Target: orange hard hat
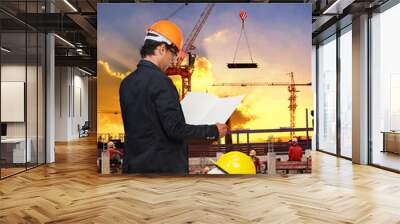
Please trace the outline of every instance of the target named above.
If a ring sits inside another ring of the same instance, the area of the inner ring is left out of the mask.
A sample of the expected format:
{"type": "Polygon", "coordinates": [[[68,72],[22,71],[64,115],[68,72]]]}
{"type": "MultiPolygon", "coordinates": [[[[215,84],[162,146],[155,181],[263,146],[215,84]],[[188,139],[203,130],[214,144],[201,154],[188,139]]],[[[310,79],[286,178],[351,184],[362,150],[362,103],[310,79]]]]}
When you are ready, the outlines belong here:
{"type": "Polygon", "coordinates": [[[147,30],[148,34],[152,32],[153,36],[151,36],[147,35],[145,39],[150,39],[162,42],[166,42],[168,44],[172,44],[176,46],[179,50],[182,50],[183,44],[183,34],[179,27],[174,23],[168,20],[161,20],[151,25],[147,30]],[[154,34],[159,35],[162,37],[155,37],[154,34]]]}

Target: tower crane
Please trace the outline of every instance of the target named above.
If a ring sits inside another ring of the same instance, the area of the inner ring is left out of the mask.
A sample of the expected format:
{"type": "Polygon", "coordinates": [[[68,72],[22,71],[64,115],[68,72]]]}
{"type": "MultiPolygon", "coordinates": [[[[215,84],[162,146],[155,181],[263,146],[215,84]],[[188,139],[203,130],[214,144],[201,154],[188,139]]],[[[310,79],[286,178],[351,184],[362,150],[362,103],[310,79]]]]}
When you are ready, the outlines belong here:
{"type": "Polygon", "coordinates": [[[299,92],[296,88],[296,86],[311,86],[311,82],[307,83],[295,83],[294,78],[293,72],[288,73],[288,74],[290,78],[290,82],[259,82],[237,83],[216,83],[211,86],[238,86],[242,87],[253,86],[287,86],[288,90],[290,94],[289,100],[290,120],[290,126],[291,130],[290,135],[290,139],[292,139],[294,135],[295,121],[295,113],[297,106],[296,102],[297,98],[297,94],[295,93],[299,92]]]}
{"type": "Polygon", "coordinates": [[[178,55],[176,62],[173,66],[167,69],[166,74],[169,76],[180,75],[182,82],[182,88],[181,97],[183,98],[191,89],[191,78],[193,71],[194,67],[195,55],[190,52],[195,49],[194,45],[193,45],[197,37],[204,25],[212,10],[216,3],[208,3],[206,7],[201,14],[198,20],[190,34],[185,41],[182,51],[178,55]],[[185,57],[185,53],[188,53],[188,65],[181,65],[185,57]]]}

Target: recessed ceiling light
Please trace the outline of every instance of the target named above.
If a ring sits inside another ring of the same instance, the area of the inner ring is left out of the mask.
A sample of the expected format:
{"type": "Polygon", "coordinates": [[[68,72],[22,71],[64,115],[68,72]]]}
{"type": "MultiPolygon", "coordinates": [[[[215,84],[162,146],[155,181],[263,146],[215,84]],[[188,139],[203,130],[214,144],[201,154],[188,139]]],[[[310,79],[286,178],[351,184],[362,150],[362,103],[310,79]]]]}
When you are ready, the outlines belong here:
{"type": "Polygon", "coordinates": [[[75,45],[74,45],[70,42],[60,36],[56,34],[53,35],[68,45],[74,48],[75,48],[75,45]]]}
{"type": "Polygon", "coordinates": [[[353,2],[355,1],[353,0],[336,0],[333,4],[328,7],[322,14],[341,14],[344,8],[345,8],[353,2]]]}
{"type": "Polygon", "coordinates": [[[90,76],[93,75],[93,74],[78,67],[78,71],[79,70],[84,73],[90,76]]]}
{"type": "Polygon", "coordinates": [[[7,53],[10,53],[12,51],[4,47],[1,47],[1,51],[3,51],[7,53]]]}
{"type": "Polygon", "coordinates": [[[67,1],[69,0],[64,0],[64,1],[73,11],[78,12],[78,10],[69,2],[67,1]]]}

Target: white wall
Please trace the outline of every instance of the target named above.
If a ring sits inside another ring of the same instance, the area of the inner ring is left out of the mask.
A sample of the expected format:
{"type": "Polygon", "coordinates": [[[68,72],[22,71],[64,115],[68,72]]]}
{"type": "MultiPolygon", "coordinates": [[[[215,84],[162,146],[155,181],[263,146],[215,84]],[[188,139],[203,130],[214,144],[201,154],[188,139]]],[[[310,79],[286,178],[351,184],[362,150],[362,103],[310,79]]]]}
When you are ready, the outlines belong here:
{"type": "MultiPolygon", "coordinates": [[[[1,81],[18,81],[25,82],[26,69],[25,64],[23,65],[19,65],[17,64],[9,65],[6,64],[1,66],[1,81]]],[[[23,122],[14,122],[8,123],[7,121],[7,137],[25,137],[25,123],[23,122]]],[[[28,66],[28,73],[31,73],[35,68],[31,66],[28,66]]],[[[29,92],[28,91],[27,96],[36,96],[36,91],[34,94],[29,92]]],[[[7,108],[1,108],[2,110],[7,108]]],[[[30,120],[29,117],[28,120],[30,120]]]]}
{"type": "Polygon", "coordinates": [[[74,76],[74,84],[73,82],[74,88],[74,97],[73,95],[74,101],[74,110],[72,122],[72,135],[78,137],[79,133],[77,128],[78,124],[83,125],[85,121],[88,121],[88,78],[80,75],[83,74],[79,72],[78,75],[76,74],[77,70],[74,70],[75,75],[74,76]]]}
{"type": "Polygon", "coordinates": [[[55,112],[56,127],[55,140],[58,141],[67,141],[79,138],[78,128],[78,124],[82,126],[88,119],[88,78],[81,72],[75,68],[69,67],[56,67],[56,73],[55,112]]]}
{"type": "Polygon", "coordinates": [[[69,104],[69,98],[68,94],[69,90],[68,91],[70,81],[68,80],[70,79],[67,67],[56,67],[55,70],[55,141],[68,141],[68,124],[69,110],[68,112],[69,104]]]}
{"type": "MultiPolygon", "coordinates": [[[[1,68],[1,80],[4,81],[21,81],[25,82],[25,64],[23,65],[2,65],[1,68]]],[[[28,67],[28,71],[30,69],[32,69],[32,67],[28,67]]]]}

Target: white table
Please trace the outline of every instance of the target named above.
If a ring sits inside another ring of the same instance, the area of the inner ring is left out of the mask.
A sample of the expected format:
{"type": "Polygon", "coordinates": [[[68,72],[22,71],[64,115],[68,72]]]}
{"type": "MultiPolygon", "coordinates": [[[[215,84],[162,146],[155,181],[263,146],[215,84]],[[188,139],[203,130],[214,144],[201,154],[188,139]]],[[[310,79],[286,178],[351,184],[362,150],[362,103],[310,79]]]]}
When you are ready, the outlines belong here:
{"type": "Polygon", "coordinates": [[[5,139],[1,139],[2,148],[3,147],[13,147],[13,163],[20,163],[31,162],[31,148],[32,142],[30,138],[26,138],[28,143],[25,152],[25,138],[7,138],[5,139]],[[26,161],[24,160],[27,159],[26,161]]]}

